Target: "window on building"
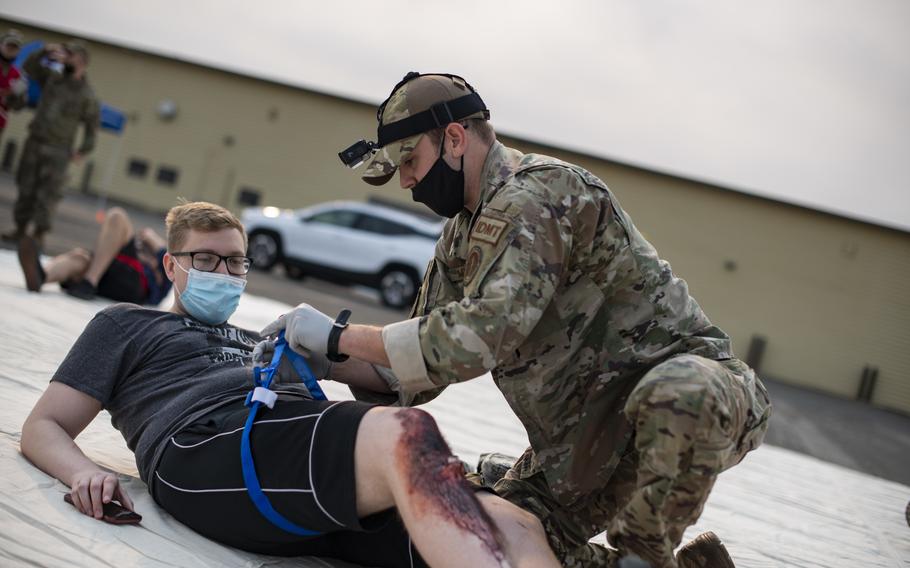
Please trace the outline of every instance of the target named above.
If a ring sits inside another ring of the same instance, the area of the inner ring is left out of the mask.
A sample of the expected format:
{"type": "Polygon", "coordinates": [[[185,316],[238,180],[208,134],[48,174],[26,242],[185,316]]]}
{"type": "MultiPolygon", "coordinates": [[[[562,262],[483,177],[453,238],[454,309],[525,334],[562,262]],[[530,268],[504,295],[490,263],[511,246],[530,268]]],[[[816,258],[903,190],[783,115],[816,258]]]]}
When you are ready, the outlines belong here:
{"type": "Polygon", "coordinates": [[[148,161],[137,158],[131,158],[128,164],[127,173],[129,177],[141,178],[145,178],[148,172],[149,166],[148,161]]]}
{"type": "Polygon", "coordinates": [[[261,191],[257,189],[249,187],[242,187],[239,192],[238,197],[239,204],[245,206],[258,206],[261,200],[261,191]]]}
{"type": "Polygon", "coordinates": [[[162,165],[158,167],[157,176],[157,182],[162,185],[176,186],[179,173],[175,167],[162,165]]]}

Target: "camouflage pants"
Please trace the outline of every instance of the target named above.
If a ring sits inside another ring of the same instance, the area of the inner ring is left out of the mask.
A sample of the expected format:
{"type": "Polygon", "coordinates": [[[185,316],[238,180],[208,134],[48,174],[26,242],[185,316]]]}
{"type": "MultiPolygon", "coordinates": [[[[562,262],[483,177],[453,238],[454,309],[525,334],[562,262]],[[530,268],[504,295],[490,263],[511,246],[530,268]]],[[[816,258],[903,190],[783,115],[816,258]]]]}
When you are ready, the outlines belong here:
{"type": "Polygon", "coordinates": [[[51,227],[51,219],[57,204],[62,196],[62,187],[65,180],[66,169],[70,159],[70,149],[43,144],[30,136],[26,141],[21,156],[16,176],[18,196],[14,206],[14,219],[17,229],[24,231],[30,221],[34,221],[36,234],[48,232],[51,227]]]}
{"type": "Polygon", "coordinates": [[[634,438],[609,481],[603,489],[565,506],[554,497],[543,473],[531,469],[532,449],[528,450],[494,488],[499,495],[533,513],[542,520],[552,547],[563,564],[570,567],[615,566],[619,558],[635,553],[656,568],[676,568],[674,550],[680,543],[684,530],[697,521],[718,474],[741,461],[747,452],[760,445],[768,425],[770,403],[764,387],[751,369],[738,360],[717,362],[693,355],[683,355],[671,359],[651,369],[640,381],[630,395],[624,410],[635,429],[634,438]],[[614,549],[588,543],[589,539],[605,530],[614,549]]]}

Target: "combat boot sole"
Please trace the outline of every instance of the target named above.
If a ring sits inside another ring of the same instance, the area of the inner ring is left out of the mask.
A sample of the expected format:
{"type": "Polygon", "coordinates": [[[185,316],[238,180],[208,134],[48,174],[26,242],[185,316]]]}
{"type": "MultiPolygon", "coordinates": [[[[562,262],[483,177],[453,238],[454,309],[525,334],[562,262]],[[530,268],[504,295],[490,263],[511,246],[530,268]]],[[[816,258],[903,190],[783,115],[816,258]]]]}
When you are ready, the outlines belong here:
{"type": "Polygon", "coordinates": [[[24,237],[18,242],[18,257],[26,282],[27,289],[32,292],[39,292],[46,278],[44,271],[40,265],[38,245],[32,238],[24,237]]]}
{"type": "Polygon", "coordinates": [[[682,548],[677,555],[677,561],[679,568],[735,568],[733,561],[726,548],[714,532],[707,532],[698,536],[682,548]]]}

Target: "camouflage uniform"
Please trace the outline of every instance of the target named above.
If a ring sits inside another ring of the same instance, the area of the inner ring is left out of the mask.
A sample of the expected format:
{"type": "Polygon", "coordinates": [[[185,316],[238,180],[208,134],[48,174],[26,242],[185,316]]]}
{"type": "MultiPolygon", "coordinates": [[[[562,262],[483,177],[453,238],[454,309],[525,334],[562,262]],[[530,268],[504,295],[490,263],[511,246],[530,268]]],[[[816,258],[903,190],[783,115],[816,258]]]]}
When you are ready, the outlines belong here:
{"type": "Polygon", "coordinates": [[[78,80],[53,71],[40,64],[44,51],[35,51],[24,61],[23,68],[32,81],[36,81],[42,86],[42,93],[35,116],[29,126],[29,134],[22,152],[16,177],[19,192],[14,208],[14,219],[18,233],[23,233],[29,222],[34,220],[36,236],[51,230],[51,216],[61,196],[67,166],[71,158],[74,139],[79,123],[84,124],[84,137],[78,152],[84,155],[92,151],[95,145],[96,131],[99,120],[99,104],[92,89],[84,78],[78,80]]]}
{"type": "Polygon", "coordinates": [[[618,553],[586,542],[604,529],[622,553],[636,553],[657,566],[676,566],[672,551],[679,543],[684,528],[696,521],[717,474],[737,462],[762,441],[771,407],[764,387],[751,370],[733,356],[729,337],[710,323],[687,289],[635,227],[604,183],[579,167],[544,156],[520,153],[494,142],[482,171],[481,204],[473,215],[464,210],[447,224],[422,286],[411,319],[384,327],[383,340],[393,368],[380,373],[397,393],[397,404],[412,405],[429,401],[448,385],[490,373],[528,433],[531,446],[494,490],[540,517],[558,555],[566,566],[612,566],[618,553]]]}

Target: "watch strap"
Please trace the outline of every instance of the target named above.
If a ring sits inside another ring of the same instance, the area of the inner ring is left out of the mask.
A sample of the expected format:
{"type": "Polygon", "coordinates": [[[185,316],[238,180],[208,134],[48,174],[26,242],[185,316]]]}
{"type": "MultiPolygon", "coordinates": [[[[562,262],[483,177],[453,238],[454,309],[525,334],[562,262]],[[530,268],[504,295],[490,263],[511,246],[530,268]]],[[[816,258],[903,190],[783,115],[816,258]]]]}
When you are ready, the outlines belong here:
{"type": "Polygon", "coordinates": [[[341,362],[346,361],[349,357],[348,355],[339,353],[338,349],[341,333],[348,327],[348,320],[351,314],[351,310],[347,309],[343,309],[335,320],[329,334],[327,344],[327,357],[330,361],[337,362],[341,362]]]}

